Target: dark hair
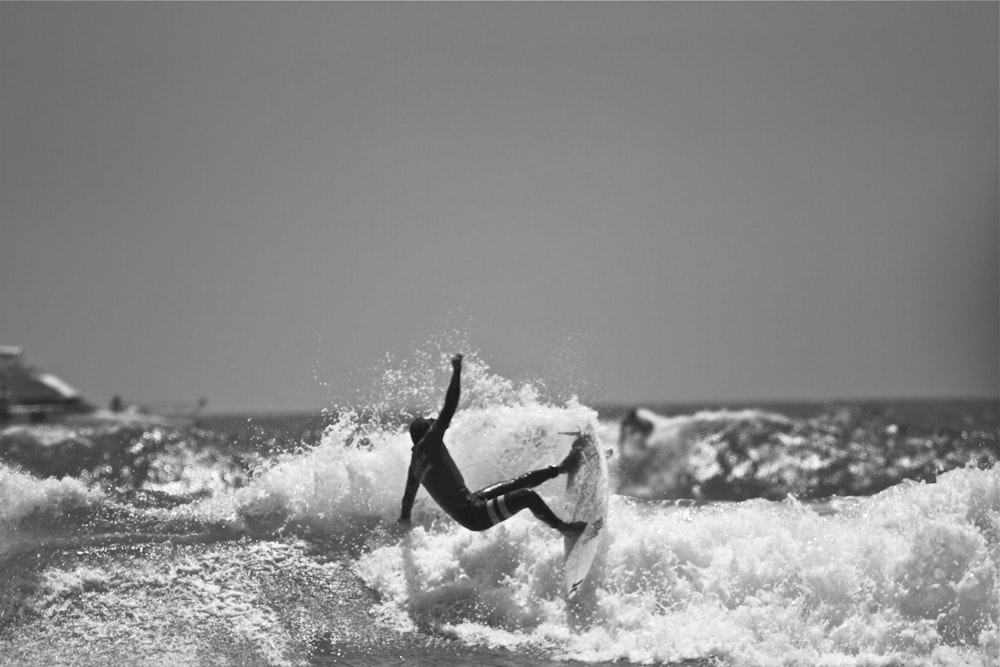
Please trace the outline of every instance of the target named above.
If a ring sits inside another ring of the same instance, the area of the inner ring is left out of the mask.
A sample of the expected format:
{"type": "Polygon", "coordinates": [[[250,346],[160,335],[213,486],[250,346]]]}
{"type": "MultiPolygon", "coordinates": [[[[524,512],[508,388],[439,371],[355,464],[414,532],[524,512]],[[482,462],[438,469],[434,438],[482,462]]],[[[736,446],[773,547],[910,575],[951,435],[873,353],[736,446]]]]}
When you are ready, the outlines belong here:
{"type": "Polygon", "coordinates": [[[414,444],[416,444],[420,442],[429,430],[434,421],[433,419],[419,417],[410,422],[409,429],[410,437],[414,444]]]}

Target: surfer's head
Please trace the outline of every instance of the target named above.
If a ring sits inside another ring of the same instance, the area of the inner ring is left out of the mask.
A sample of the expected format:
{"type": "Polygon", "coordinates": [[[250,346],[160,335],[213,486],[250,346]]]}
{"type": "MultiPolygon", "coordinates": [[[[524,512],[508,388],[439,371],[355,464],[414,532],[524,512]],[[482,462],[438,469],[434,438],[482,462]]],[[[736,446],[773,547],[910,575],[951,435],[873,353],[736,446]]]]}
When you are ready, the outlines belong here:
{"type": "Polygon", "coordinates": [[[410,437],[414,444],[416,444],[420,442],[426,434],[434,422],[434,419],[422,417],[418,417],[410,423],[409,428],[410,437]]]}

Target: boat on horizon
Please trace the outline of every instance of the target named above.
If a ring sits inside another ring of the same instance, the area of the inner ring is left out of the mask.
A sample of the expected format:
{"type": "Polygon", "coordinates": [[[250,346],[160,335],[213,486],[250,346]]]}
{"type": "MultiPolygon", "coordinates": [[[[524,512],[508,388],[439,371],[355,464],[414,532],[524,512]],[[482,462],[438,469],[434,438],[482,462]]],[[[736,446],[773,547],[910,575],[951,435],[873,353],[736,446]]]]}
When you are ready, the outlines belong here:
{"type": "Polygon", "coordinates": [[[0,424],[21,423],[40,423],[93,413],[97,408],[83,398],[81,392],[59,377],[27,364],[21,346],[3,345],[0,349],[0,424]]]}
{"type": "Polygon", "coordinates": [[[85,399],[82,393],[60,377],[27,363],[21,346],[0,344],[0,427],[17,425],[72,424],[176,425],[192,423],[205,407],[206,400],[202,398],[191,404],[166,404],[170,409],[157,410],[144,405],[125,403],[118,394],[112,398],[107,408],[101,408],[85,399]]]}

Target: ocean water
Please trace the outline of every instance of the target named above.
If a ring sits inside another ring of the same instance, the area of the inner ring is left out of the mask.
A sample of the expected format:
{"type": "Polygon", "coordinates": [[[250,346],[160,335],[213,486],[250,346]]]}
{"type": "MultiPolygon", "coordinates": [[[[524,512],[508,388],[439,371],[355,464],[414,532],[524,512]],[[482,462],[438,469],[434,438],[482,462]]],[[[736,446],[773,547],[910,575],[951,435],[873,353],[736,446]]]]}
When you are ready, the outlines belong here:
{"type": "MultiPolygon", "coordinates": [[[[445,383],[443,374],[413,370],[417,365],[447,368],[445,357],[381,371],[361,407],[315,415],[215,417],[188,424],[67,424],[0,427],[0,665],[656,664],[746,666],[997,665],[1000,652],[1000,406],[990,402],[863,404],[682,409],[652,406],[663,418],[655,437],[640,443],[620,438],[619,419],[628,406],[597,408],[498,377],[472,355],[467,359],[463,399],[447,439],[472,488],[560,461],[571,440],[558,433],[593,424],[606,447],[614,450],[607,541],[580,600],[568,607],[562,594],[562,539],[526,512],[483,534],[461,530],[419,492],[411,531],[396,524],[409,454],[406,417],[438,406],[445,383]]],[[[557,478],[538,489],[559,513],[564,481],[557,478]]]]}

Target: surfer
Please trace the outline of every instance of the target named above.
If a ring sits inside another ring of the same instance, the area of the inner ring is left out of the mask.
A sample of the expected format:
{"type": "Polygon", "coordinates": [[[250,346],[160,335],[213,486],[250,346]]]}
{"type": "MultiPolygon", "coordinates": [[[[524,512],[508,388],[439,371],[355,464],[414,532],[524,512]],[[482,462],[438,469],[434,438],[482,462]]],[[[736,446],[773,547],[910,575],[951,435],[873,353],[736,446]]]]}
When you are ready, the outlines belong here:
{"type": "Polygon", "coordinates": [[[560,464],[530,472],[511,480],[500,482],[474,492],[470,491],[444,443],[443,438],[459,402],[463,355],[457,354],[451,360],[453,371],[442,410],[436,419],[419,417],[410,423],[409,432],[413,443],[412,456],[402,503],[400,522],[408,525],[416,493],[421,483],[446,513],[467,529],[478,531],[486,530],[528,507],[538,519],[570,538],[580,534],[586,526],[585,522],[570,523],[559,519],[532,488],[563,473],[567,473],[579,466],[582,454],[575,446],[560,464]]]}

